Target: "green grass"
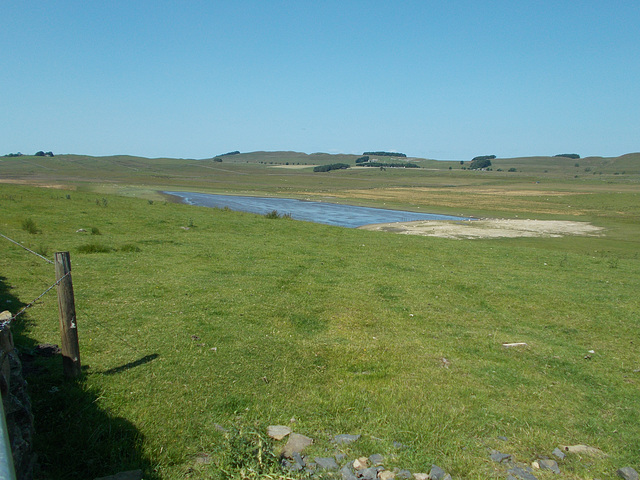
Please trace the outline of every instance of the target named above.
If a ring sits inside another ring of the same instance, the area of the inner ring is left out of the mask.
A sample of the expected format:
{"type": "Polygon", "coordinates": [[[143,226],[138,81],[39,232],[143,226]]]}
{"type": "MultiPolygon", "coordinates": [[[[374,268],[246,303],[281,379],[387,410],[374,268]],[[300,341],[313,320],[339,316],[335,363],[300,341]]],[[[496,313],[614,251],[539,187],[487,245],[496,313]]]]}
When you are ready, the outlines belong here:
{"type": "MultiPolygon", "coordinates": [[[[294,430],[317,439],[309,453],[323,456],[336,452],[329,439],[338,433],[361,433],[364,438],[347,448],[348,455],[394,454],[390,466],[426,472],[434,462],[459,478],[497,478],[505,472],[488,460],[488,448],[497,448],[525,462],[549,453],[560,444],[589,444],[610,454],[605,460],[571,457],[561,464],[564,478],[612,478],[618,467],[639,464],[640,362],[637,355],[640,270],[637,192],[621,183],[611,188],[556,178],[542,188],[514,180],[456,172],[447,180],[446,172],[421,180],[425,198],[413,193],[414,206],[424,205],[449,182],[458,185],[440,199],[441,208],[451,209],[489,189],[519,190],[537,188],[566,192],[573,206],[556,194],[545,206],[544,193],[519,199],[518,212],[546,218],[587,219],[607,228],[607,237],[460,241],[346,229],[295,221],[273,221],[263,216],[110,195],[92,185],[72,191],[0,185],[0,232],[35,250],[71,252],[84,378],[79,382],[63,382],[59,359],[38,359],[29,380],[34,406],[42,478],[91,478],[142,467],[146,478],[222,478],[261,469],[254,447],[262,442],[267,424],[287,424],[295,417],[294,430]],[[21,228],[27,216],[42,230],[35,238],[21,228]],[[504,342],[527,342],[526,349],[504,349],[504,342]],[[197,464],[202,453],[211,455],[211,465],[197,464]],[[395,450],[394,440],[409,448],[395,450]],[[100,231],[99,244],[90,230],[100,231]]],[[[32,300],[54,281],[53,267],[5,240],[0,245],[0,302],[11,310],[32,300]]],[[[56,295],[53,291],[16,323],[16,343],[23,351],[43,342],[59,343],[56,295]]],[[[349,173],[327,187],[352,199],[362,183],[384,188],[377,172],[349,173]]],[[[485,194],[484,212],[510,212],[503,195],[485,194]]],[[[417,180],[400,171],[384,178],[403,188],[417,180]]],[[[388,203],[409,205],[406,195],[388,203]]],[[[255,171],[248,176],[268,187],[255,171]]],[[[311,193],[322,193],[317,185],[308,184],[311,193]]],[[[261,474],[273,471],[268,461],[261,474]]]]}

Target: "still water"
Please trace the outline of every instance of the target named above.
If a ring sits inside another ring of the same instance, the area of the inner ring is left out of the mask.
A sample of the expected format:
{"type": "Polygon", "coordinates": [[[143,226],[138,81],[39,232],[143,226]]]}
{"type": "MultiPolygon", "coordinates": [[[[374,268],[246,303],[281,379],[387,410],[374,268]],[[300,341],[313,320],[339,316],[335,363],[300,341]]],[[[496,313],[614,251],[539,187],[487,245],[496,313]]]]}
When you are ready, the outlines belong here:
{"type": "Polygon", "coordinates": [[[266,214],[275,210],[280,214],[290,214],[293,219],[345,227],[354,228],[369,224],[412,221],[421,220],[467,220],[466,218],[452,216],[375,208],[281,198],[221,195],[186,192],[165,191],[163,193],[180,197],[187,204],[217,208],[227,207],[232,210],[261,214],[266,214]]]}

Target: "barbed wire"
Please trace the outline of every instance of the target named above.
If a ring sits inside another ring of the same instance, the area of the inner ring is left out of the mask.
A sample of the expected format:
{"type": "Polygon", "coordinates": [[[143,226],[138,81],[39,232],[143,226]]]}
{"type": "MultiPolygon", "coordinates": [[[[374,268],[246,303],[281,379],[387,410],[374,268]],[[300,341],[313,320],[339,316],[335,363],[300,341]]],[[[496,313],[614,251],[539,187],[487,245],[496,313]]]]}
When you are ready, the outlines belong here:
{"type": "MultiPolygon", "coordinates": [[[[26,311],[29,308],[36,304],[36,302],[56,286],[65,278],[71,274],[71,271],[69,271],[41,294],[31,302],[24,307],[17,313],[6,320],[0,322],[0,329],[10,324],[26,311]]],[[[133,350],[137,349],[123,338],[112,333],[110,329],[103,324],[94,317],[91,317],[85,314],[87,312],[80,311],[86,318],[90,318],[101,330],[112,336],[116,340],[133,350]]],[[[55,264],[54,262],[40,254],[31,250],[18,242],[1,233],[0,236],[29,252],[37,256],[51,264],[55,264]]]]}
{"type": "Polygon", "coordinates": [[[37,256],[51,264],[55,263],[51,260],[38,253],[33,251],[16,241],[0,233],[0,236],[20,247],[33,254],[37,256]]]}
{"type": "Polygon", "coordinates": [[[0,323],[0,327],[4,327],[7,324],[9,324],[19,316],[23,314],[27,309],[31,307],[41,298],[52,289],[58,285],[65,278],[71,274],[71,272],[67,272],[67,273],[57,280],[54,284],[47,288],[44,292],[31,302],[24,307],[17,313],[11,317],[11,318],[0,323]]]}

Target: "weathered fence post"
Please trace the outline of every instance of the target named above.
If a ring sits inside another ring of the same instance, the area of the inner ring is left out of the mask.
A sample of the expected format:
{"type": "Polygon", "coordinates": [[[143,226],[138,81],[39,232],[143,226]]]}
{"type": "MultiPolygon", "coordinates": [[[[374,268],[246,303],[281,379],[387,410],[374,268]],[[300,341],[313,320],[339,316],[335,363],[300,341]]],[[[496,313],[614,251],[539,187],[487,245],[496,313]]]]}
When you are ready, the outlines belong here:
{"type": "Polygon", "coordinates": [[[71,275],[71,265],[69,252],[55,252],[55,265],[56,281],[61,281],[57,286],[58,301],[61,335],[61,350],[63,358],[63,371],[65,376],[69,378],[74,378],[80,375],[81,369],[78,339],[75,305],[71,275]]]}

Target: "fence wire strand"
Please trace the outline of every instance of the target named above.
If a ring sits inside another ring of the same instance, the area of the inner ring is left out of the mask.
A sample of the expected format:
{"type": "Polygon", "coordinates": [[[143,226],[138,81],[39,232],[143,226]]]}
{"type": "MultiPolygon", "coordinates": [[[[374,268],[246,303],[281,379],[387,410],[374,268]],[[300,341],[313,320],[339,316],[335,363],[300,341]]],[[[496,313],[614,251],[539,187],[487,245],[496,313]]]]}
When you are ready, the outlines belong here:
{"type": "Polygon", "coordinates": [[[33,251],[16,241],[0,233],[0,236],[20,247],[33,254],[37,256],[51,264],[55,263],[51,260],[38,253],[33,251]]]}
{"type": "Polygon", "coordinates": [[[1,323],[0,325],[4,326],[8,323],[10,323],[25,312],[28,308],[32,307],[35,303],[52,289],[58,285],[65,278],[71,274],[71,272],[67,272],[66,274],[59,279],[52,285],[45,290],[44,292],[31,302],[24,307],[17,313],[7,320],[1,323]]]}
{"type": "MultiPolygon", "coordinates": [[[[17,313],[8,319],[0,322],[0,329],[17,319],[20,315],[24,314],[26,310],[36,304],[36,302],[56,286],[59,285],[62,280],[71,274],[71,270],[49,287],[40,295],[24,307],[17,313]]],[[[137,349],[123,338],[117,336],[111,332],[109,328],[106,327],[94,317],[92,317],[93,322],[97,324],[98,327],[112,336],[116,340],[124,344],[133,350],[137,349]]],[[[0,236],[29,252],[37,256],[51,264],[55,264],[55,262],[32,250],[31,250],[18,242],[1,233],[0,236]]],[[[90,318],[86,314],[85,317],[90,318]]]]}

